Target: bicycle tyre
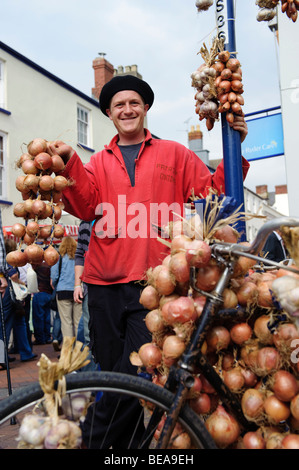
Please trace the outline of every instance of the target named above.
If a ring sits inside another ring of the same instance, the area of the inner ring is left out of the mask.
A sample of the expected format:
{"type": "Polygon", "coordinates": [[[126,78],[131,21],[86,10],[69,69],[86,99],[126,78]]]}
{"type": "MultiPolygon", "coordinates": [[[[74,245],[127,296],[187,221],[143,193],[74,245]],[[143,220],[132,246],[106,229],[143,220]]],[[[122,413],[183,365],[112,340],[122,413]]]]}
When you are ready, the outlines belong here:
{"type": "MultiPolygon", "coordinates": [[[[169,409],[175,396],[169,391],[152,383],[144,378],[120,373],[99,371],[89,371],[66,375],[66,387],[67,393],[90,391],[105,391],[127,395],[150,402],[160,407],[165,411],[169,409]]],[[[44,394],[38,382],[17,390],[11,395],[0,401],[0,427],[17,414],[27,409],[42,399],[44,394]]],[[[191,437],[193,443],[197,448],[206,449],[216,449],[217,447],[200,418],[188,405],[185,405],[180,412],[178,420],[191,437]]]]}

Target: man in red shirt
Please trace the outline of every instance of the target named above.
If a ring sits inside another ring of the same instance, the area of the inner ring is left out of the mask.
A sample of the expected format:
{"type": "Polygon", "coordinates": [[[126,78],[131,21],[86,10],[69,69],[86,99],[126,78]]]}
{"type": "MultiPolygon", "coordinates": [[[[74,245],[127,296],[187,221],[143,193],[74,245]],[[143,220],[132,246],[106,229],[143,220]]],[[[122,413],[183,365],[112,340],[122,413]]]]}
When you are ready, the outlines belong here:
{"type": "MultiPolygon", "coordinates": [[[[192,194],[205,196],[211,186],[221,193],[225,192],[223,163],[220,164],[213,175],[196,154],[179,143],[154,138],[144,126],[144,119],[154,100],[154,93],[147,83],[132,75],[115,77],[103,87],[100,97],[100,109],[114,124],[117,134],[103,150],[91,157],[90,161],[84,166],[73,148],[62,142],[54,142],[49,148],[63,157],[66,165],[63,175],[75,182],[64,191],[63,198],[66,211],[81,219],[95,221],[86,258],[82,279],[88,286],[91,349],[101,369],[136,374],[136,368],[130,364],[129,356],[132,351],[138,351],[141,345],[152,340],[145,326],[144,318],[147,312],[139,303],[142,286],[137,281],[144,279],[147,270],[158,265],[166,255],[165,246],[160,243],[152,228],[153,224],[161,226],[170,221],[174,213],[184,215],[184,204],[188,202],[192,194]]],[[[122,434],[128,435],[129,419],[138,404],[134,403],[131,408],[126,403],[125,412],[113,429],[113,438],[107,445],[124,445],[122,434]]],[[[241,116],[234,122],[234,128],[241,133],[241,141],[247,136],[247,125],[241,116]]],[[[243,177],[247,173],[249,164],[243,159],[243,177]]],[[[99,424],[98,437],[103,433],[99,424]]],[[[103,409],[96,414],[101,418],[103,409]]]]}

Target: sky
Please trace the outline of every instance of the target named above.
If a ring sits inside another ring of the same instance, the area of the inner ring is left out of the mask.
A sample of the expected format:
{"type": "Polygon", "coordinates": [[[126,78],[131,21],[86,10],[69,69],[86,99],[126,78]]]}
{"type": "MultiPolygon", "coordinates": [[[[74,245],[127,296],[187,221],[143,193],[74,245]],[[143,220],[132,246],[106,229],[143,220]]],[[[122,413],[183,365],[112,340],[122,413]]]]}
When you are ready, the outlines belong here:
{"type": "MultiPolygon", "coordinates": [[[[209,150],[211,159],[222,157],[222,146],[221,123],[216,121],[213,131],[207,132],[204,121],[200,122],[195,112],[194,88],[192,88],[190,74],[204,62],[199,52],[204,42],[209,49],[216,34],[215,4],[207,11],[198,12],[194,0],[79,0],[52,0],[48,2],[41,0],[1,0],[0,31],[0,40],[34,62],[89,96],[94,83],[94,73],[91,62],[102,52],[106,54],[105,58],[115,67],[137,64],[139,72],[155,91],[155,102],[148,114],[148,126],[152,134],[188,145],[188,131],[199,124],[203,135],[203,148],[209,150]]],[[[254,0],[235,0],[235,31],[237,56],[242,65],[245,103],[243,107],[245,114],[280,106],[281,102],[279,82],[279,53],[276,39],[266,22],[257,22],[256,17],[258,8],[254,0]]],[[[244,185],[255,192],[256,185],[266,184],[270,192],[278,185],[286,183],[284,156],[253,161],[244,185]]]]}

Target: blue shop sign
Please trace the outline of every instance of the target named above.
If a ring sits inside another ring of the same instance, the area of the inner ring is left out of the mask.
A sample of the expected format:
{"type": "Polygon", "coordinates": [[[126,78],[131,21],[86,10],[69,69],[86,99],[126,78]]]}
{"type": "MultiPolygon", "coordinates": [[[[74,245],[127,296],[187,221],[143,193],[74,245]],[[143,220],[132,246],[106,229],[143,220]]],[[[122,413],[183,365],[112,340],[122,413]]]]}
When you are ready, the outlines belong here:
{"type": "Polygon", "coordinates": [[[246,120],[248,128],[248,134],[242,145],[242,154],[247,161],[250,161],[282,155],[284,154],[282,118],[281,113],[279,113],[250,120],[246,120]]]}

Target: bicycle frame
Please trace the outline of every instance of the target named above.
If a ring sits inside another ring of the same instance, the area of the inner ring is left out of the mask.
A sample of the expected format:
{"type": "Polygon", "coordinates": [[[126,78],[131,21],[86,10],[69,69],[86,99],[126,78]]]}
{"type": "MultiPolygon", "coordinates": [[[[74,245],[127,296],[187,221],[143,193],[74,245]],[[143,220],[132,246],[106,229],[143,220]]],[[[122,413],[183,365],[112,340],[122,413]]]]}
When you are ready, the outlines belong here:
{"type": "MultiPolygon", "coordinates": [[[[235,394],[229,390],[201,350],[208,328],[222,306],[222,295],[232,276],[235,264],[239,256],[244,256],[272,266],[281,267],[281,264],[257,256],[261,251],[269,234],[274,230],[282,226],[299,226],[299,219],[283,217],[266,222],[258,232],[252,244],[248,246],[239,244],[215,243],[212,247],[212,255],[216,260],[224,265],[223,273],[212,293],[204,292],[196,287],[196,268],[190,268],[190,284],[193,289],[206,297],[206,301],[197,325],[185,350],[177,364],[171,367],[165,388],[175,393],[175,399],[166,419],[157,444],[158,449],[166,448],[175,425],[179,412],[185,401],[186,394],[194,382],[193,374],[195,365],[214,388],[221,399],[228,407],[242,426],[249,431],[254,425],[246,419],[242,411],[240,403],[235,394]]],[[[149,423],[144,440],[152,433],[162,417],[161,413],[154,412],[149,423]]],[[[299,273],[299,271],[289,266],[283,266],[284,269],[299,273]]],[[[232,309],[231,315],[235,316],[237,311],[232,309]]]]}

